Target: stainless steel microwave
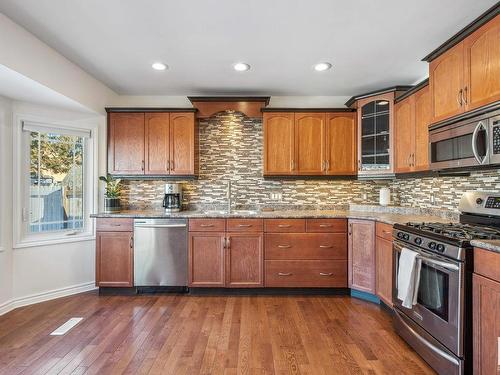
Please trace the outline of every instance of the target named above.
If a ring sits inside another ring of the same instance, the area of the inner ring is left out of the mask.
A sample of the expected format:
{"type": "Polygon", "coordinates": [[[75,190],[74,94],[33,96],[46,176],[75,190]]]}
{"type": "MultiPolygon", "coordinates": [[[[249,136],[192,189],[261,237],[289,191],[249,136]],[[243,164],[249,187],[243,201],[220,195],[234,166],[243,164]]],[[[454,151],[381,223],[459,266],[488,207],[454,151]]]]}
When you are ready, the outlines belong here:
{"type": "Polygon", "coordinates": [[[486,114],[437,128],[431,128],[429,134],[429,145],[430,167],[433,170],[439,170],[453,168],[470,167],[500,164],[500,114],[497,110],[495,113],[486,114]]]}

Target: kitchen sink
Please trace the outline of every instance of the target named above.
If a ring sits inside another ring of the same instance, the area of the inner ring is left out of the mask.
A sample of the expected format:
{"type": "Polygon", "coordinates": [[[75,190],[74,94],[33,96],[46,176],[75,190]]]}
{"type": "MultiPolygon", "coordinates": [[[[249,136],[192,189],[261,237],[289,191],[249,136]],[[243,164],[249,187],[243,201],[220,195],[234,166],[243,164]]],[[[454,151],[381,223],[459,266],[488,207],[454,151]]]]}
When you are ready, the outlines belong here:
{"type": "Polygon", "coordinates": [[[232,210],[229,214],[227,210],[208,210],[203,212],[208,215],[257,215],[259,211],[255,210],[232,210]]]}

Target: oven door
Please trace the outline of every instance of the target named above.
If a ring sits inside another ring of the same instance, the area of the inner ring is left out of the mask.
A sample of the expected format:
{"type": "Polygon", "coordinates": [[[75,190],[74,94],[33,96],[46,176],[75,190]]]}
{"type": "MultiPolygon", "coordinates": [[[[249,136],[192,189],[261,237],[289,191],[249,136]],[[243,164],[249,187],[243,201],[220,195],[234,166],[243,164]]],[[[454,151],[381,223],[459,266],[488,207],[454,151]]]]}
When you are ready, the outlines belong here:
{"type": "Polygon", "coordinates": [[[436,170],[451,168],[468,167],[484,165],[489,163],[489,147],[488,136],[490,125],[488,119],[471,122],[454,124],[429,131],[429,147],[430,163],[431,169],[436,170]]]}
{"type": "Polygon", "coordinates": [[[461,357],[463,353],[463,310],[462,303],[464,296],[464,272],[463,263],[424,251],[416,247],[394,240],[393,245],[394,256],[393,301],[395,306],[407,316],[438,340],[457,356],[461,357]],[[421,261],[421,269],[417,303],[410,309],[403,307],[402,302],[397,297],[397,280],[400,254],[403,247],[418,253],[421,261]]]}

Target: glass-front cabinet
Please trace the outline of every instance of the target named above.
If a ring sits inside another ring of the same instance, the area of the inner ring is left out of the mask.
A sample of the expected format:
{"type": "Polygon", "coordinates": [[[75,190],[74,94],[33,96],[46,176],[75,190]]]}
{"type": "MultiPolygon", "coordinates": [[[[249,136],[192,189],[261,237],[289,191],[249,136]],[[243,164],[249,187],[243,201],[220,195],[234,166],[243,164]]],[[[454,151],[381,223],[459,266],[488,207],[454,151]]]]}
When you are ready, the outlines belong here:
{"type": "Polygon", "coordinates": [[[393,141],[392,137],[393,125],[393,114],[394,92],[384,94],[360,99],[357,104],[358,114],[358,175],[384,175],[393,173],[392,150],[393,141]]]}

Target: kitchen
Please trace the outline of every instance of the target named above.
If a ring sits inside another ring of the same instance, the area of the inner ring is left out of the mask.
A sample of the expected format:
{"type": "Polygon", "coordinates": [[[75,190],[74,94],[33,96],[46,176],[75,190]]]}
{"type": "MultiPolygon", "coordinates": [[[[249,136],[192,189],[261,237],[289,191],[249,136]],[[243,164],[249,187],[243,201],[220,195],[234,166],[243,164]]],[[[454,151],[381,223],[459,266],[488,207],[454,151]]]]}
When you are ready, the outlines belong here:
{"type": "MultiPolygon", "coordinates": [[[[193,4],[154,4],[157,14],[136,4],[75,4],[7,0],[0,2],[0,49],[10,52],[0,59],[0,161],[5,178],[0,185],[1,222],[0,241],[0,373],[303,373],[310,374],[355,373],[490,374],[499,372],[500,315],[496,310],[500,287],[500,148],[500,4],[487,1],[416,5],[391,2],[379,7],[359,0],[350,4],[315,2],[339,22],[353,11],[367,21],[345,26],[358,37],[371,30],[375,35],[411,22],[396,38],[409,40],[384,70],[377,61],[373,42],[384,59],[393,51],[380,37],[355,47],[330,34],[328,25],[319,23],[304,31],[303,50],[278,72],[271,62],[290,47],[287,35],[267,30],[280,14],[298,20],[313,10],[297,3],[286,12],[270,3],[268,14],[254,4],[227,4],[224,11],[199,3],[194,21],[187,21],[193,4]],[[94,13],[98,6],[116,15],[109,29],[94,13]],[[161,12],[178,12],[180,18],[154,29],[161,12]],[[307,53],[307,37],[320,31],[329,35],[307,53]],[[227,34],[235,22],[231,15],[243,12],[246,28],[227,34]],[[247,43],[220,48],[238,35],[247,43]],[[124,31],[137,49],[124,51],[124,31]],[[255,40],[269,34],[273,37],[262,46],[255,40]],[[372,13],[388,22],[383,25],[370,18],[372,13]],[[189,65],[202,56],[206,65],[189,65]],[[136,34],[130,33],[131,20],[135,20],[136,34]],[[164,42],[168,53],[152,42],[164,42]],[[176,42],[190,40],[191,49],[176,42]],[[144,37],[154,28],[151,41],[144,37]]],[[[298,37],[291,25],[279,24],[286,31],[298,37]]]]}

